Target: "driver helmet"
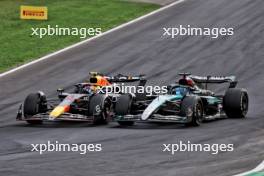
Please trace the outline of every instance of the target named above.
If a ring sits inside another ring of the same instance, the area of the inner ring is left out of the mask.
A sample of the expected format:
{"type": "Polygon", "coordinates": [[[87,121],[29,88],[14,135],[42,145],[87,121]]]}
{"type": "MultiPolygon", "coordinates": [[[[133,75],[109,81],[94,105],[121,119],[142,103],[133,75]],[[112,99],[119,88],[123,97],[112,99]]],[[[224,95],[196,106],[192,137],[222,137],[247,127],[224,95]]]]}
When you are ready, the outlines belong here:
{"type": "Polygon", "coordinates": [[[180,85],[188,86],[193,87],[195,86],[195,82],[190,78],[188,77],[186,77],[179,80],[179,82],[180,85]]]}
{"type": "Polygon", "coordinates": [[[195,82],[190,78],[187,77],[186,79],[187,81],[187,85],[191,87],[194,87],[195,86],[195,82]]]}
{"type": "Polygon", "coordinates": [[[175,95],[185,95],[187,93],[187,89],[183,87],[177,87],[175,90],[175,95]]]}

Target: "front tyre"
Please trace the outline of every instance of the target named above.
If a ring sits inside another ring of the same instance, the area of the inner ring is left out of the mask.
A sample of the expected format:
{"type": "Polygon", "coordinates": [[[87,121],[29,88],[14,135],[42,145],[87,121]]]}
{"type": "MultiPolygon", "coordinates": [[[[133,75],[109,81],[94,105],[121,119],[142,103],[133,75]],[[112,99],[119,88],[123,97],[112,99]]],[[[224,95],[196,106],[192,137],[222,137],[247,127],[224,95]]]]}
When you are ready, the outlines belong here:
{"type": "Polygon", "coordinates": [[[247,91],[244,89],[231,88],[229,89],[228,89],[224,96],[223,101],[223,107],[227,117],[232,118],[245,118],[248,111],[248,104],[249,100],[247,91]]]}
{"type": "Polygon", "coordinates": [[[188,96],[184,98],[181,105],[181,111],[180,113],[182,116],[191,117],[191,121],[186,124],[188,126],[200,126],[203,120],[203,105],[201,99],[195,96],[188,96]]]}
{"type": "MultiPolygon", "coordinates": [[[[25,118],[25,119],[29,119],[33,116],[39,113],[45,112],[47,108],[46,102],[45,102],[46,100],[44,96],[42,98],[39,93],[30,93],[26,98],[24,102],[23,109],[24,114],[25,118]]],[[[42,122],[42,120],[25,120],[30,124],[41,124],[42,122]]]]}

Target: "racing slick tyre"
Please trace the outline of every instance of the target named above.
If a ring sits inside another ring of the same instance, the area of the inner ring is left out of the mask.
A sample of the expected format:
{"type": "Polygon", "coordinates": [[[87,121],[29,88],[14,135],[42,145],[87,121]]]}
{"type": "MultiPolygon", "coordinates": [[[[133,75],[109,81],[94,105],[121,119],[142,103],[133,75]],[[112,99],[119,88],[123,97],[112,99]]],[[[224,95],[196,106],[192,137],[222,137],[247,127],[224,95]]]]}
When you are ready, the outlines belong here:
{"type": "Polygon", "coordinates": [[[231,88],[226,91],[226,92],[223,99],[223,108],[228,118],[245,118],[248,110],[248,102],[249,102],[248,98],[248,94],[246,90],[244,89],[231,88]]]}
{"type": "MultiPolygon", "coordinates": [[[[118,117],[119,114],[120,116],[129,114],[132,103],[132,99],[130,95],[129,94],[125,94],[118,97],[118,98],[115,105],[115,113],[118,117]]],[[[134,125],[134,121],[117,121],[120,126],[130,126],[134,125]]]]}
{"type": "MultiPolygon", "coordinates": [[[[30,93],[26,98],[24,102],[23,109],[24,114],[25,118],[26,119],[31,117],[39,113],[45,112],[47,110],[46,99],[45,97],[41,97],[39,93],[30,93]]],[[[42,120],[25,120],[30,124],[41,124],[42,122],[42,120]]]]}
{"type": "Polygon", "coordinates": [[[183,116],[187,116],[185,117],[191,116],[191,121],[185,124],[188,126],[200,126],[203,120],[203,107],[202,100],[199,98],[195,96],[188,96],[184,98],[182,102],[181,107],[180,114],[183,116]]]}
{"type": "Polygon", "coordinates": [[[93,124],[97,125],[102,124],[108,124],[109,120],[110,122],[111,114],[111,100],[107,97],[105,95],[99,94],[95,94],[97,95],[92,96],[89,103],[88,108],[88,115],[90,116],[94,116],[93,123],[93,124]]]}
{"type": "Polygon", "coordinates": [[[118,97],[115,105],[115,111],[116,115],[125,115],[129,114],[132,102],[132,99],[130,95],[128,94],[123,94],[125,95],[120,95],[122,96],[118,97]]]}

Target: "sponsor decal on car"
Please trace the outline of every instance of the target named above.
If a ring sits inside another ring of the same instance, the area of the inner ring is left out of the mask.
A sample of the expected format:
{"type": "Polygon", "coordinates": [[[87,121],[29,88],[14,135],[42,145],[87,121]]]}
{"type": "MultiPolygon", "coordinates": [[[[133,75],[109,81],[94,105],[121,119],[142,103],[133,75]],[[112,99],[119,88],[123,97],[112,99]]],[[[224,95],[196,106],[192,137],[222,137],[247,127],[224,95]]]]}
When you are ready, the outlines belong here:
{"type": "Polygon", "coordinates": [[[20,18],[22,19],[26,19],[43,20],[47,20],[48,18],[48,8],[44,6],[22,6],[24,5],[20,6],[20,18]]]}

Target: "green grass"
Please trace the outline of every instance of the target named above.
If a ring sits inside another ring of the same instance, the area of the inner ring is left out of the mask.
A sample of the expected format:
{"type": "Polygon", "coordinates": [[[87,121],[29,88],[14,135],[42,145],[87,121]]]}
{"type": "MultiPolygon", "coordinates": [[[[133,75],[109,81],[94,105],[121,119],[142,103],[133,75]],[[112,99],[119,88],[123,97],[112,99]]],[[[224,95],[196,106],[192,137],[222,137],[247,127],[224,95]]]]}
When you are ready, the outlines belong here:
{"type": "Polygon", "coordinates": [[[35,59],[36,59],[49,53],[61,49],[84,39],[80,39],[80,36],[46,36],[41,39],[37,36],[31,36],[32,31],[31,28],[43,27],[47,27],[47,25],[73,28],[71,27],[83,28],[98,27],[102,28],[102,31],[105,31],[154,10],[160,6],[150,4],[126,2],[119,0],[38,0],[0,0],[0,5],[1,9],[0,14],[0,72],[2,72],[35,59]],[[21,20],[19,18],[20,5],[42,5],[47,6],[49,12],[47,21],[21,20]]]}

